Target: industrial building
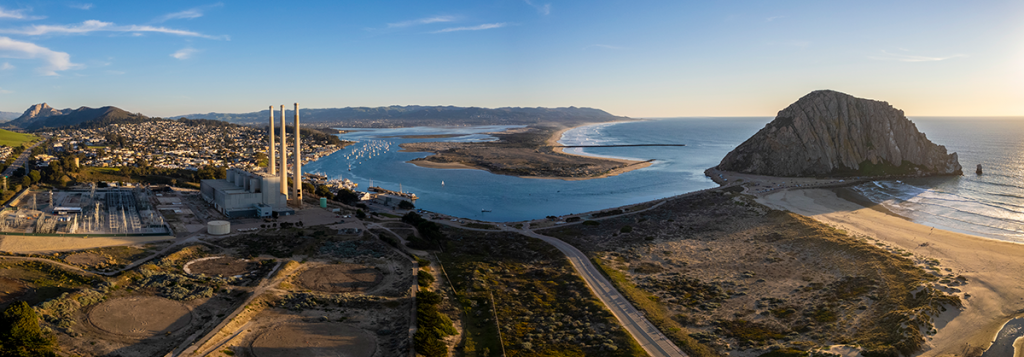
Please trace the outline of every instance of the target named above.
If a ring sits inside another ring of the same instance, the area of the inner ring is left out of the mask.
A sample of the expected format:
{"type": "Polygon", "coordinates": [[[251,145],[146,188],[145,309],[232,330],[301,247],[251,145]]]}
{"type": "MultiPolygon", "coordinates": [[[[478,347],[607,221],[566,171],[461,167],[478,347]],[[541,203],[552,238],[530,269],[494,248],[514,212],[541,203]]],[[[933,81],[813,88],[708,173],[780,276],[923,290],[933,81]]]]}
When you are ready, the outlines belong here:
{"type": "Polygon", "coordinates": [[[280,142],[280,160],[278,164],[275,141],[274,108],[270,106],[270,122],[268,140],[268,150],[269,164],[265,172],[249,172],[239,169],[227,170],[227,178],[222,180],[201,180],[201,190],[202,198],[210,203],[218,210],[230,218],[241,217],[270,217],[275,211],[280,215],[294,214],[294,210],[288,206],[302,207],[301,178],[301,161],[299,115],[299,106],[296,102],[294,120],[295,132],[293,176],[294,188],[289,192],[288,187],[287,144],[285,140],[286,129],[284,105],[281,105],[280,142]]]}

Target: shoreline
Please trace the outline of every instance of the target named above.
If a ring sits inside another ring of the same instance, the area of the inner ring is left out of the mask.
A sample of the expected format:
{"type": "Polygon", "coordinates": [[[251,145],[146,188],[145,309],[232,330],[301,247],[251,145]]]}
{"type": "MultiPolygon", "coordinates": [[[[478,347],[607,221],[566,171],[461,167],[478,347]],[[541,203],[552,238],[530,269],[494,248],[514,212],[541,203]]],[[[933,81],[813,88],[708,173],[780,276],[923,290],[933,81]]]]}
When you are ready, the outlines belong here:
{"type": "Polygon", "coordinates": [[[849,232],[874,238],[881,242],[904,249],[919,257],[938,259],[952,271],[940,272],[940,276],[950,273],[962,275],[968,279],[967,285],[962,286],[964,309],[945,313],[936,317],[934,322],[938,331],[927,343],[919,356],[939,356],[961,350],[965,344],[988,348],[1006,322],[1024,313],[1024,285],[1017,272],[1024,271],[1024,262],[1018,258],[1024,255],[1024,244],[938,229],[913,222],[901,216],[889,213],[840,197],[832,188],[809,188],[794,190],[782,190],[757,197],[757,201],[772,208],[786,210],[818,220],[849,232]]]}
{"type": "MultiPolygon", "coordinates": [[[[564,128],[556,131],[552,135],[545,139],[545,144],[552,147],[552,152],[567,156],[609,161],[623,165],[596,176],[578,177],[544,176],[514,176],[527,179],[545,179],[571,181],[578,181],[605,178],[619,175],[628,172],[652,166],[654,159],[643,161],[609,157],[570,153],[566,152],[560,147],[558,142],[566,131],[588,125],[633,122],[631,121],[615,121],[604,123],[586,123],[571,127],[564,128]]],[[[481,170],[493,173],[485,168],[455,162],[445,163],[435,162],[423,159],[405,161],[407,163],[421,167],[435,169],[468,169],[481,170]]],[[[398,152],[414,152],[402,148],[398,152]]]]}

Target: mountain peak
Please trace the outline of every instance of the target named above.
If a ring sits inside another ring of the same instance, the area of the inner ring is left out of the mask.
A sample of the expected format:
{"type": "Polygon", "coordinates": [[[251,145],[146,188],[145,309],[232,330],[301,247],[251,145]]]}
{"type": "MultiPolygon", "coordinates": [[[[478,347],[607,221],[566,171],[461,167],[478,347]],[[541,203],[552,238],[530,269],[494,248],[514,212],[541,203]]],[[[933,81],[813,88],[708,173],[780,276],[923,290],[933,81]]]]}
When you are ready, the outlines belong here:
{"type": "Polygon", "coordinates": [[[882,101],[859,98],[840,92],[828,90],[820,90],[809,93],[779,112],[775,119],[727,155],[718,166],[723,170],[774,176],[815,176],[828,175],[847,176],[908,175],[958,175],[963,173],[955,153],[947,154],[946,148],[932,142],[899,110],[882,101]]]}

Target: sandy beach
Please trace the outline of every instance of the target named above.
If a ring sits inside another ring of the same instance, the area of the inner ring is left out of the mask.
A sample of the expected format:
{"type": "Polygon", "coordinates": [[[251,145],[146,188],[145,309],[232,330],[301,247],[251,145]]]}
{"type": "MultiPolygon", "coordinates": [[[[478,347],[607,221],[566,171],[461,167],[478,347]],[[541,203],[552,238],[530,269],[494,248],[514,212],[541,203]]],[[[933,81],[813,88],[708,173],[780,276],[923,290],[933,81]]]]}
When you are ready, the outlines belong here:
{"type": "Polygon", "coordinates": [[[617,162],[628,165],[623,167],[612,170],[604,174],[598,176],[582,178],[545,177],[519,176],[524,178],[547,179],[580,180],[602,178],[614,176],[627,172],[648,167],[654,163],[650,161],[642,161],[603,157],[582,155],[565,152],[563,148],[557,146],[563,145],[558,142],[566,131],[582,126],[591,124],[584,124],[574,127],[565,128],[557,131],[550,137],[546,140],[546,144],[553,147],[552,151],[570,156],[593,158],[617,162]]]}
{"type": "MultiPolygon", "coordinates": [[[[1024,314],[1024,271],[1024,245],[942,230],[922,225],[841,199],[833,191],[824,189],[798,189],[775,192],[759,197],[758,201],[773,208],[786,210],[810,217],[856,234],[861,234],[909,251],[916,256],[939,259],[943,267],[951,268],[953,273],[968,277],[968,284],[962,287],[965,307],[962,311],[947,312],[935,320],[938,333],[929,338],[921,356],[943,356],[962,355],[965,345],[988,347],[1004,323],[1013,318],[1024,314]]],[[[1016,356],[1022,356],[1019,349],[1016,356]]]]}

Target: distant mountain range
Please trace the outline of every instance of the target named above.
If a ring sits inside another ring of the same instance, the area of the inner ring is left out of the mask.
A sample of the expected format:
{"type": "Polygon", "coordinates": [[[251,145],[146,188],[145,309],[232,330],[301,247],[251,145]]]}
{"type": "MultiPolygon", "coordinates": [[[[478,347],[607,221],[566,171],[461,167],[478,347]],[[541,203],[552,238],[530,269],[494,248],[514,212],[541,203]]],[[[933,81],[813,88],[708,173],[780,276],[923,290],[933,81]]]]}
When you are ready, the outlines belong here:
{"type": "MultiPolygon", "coordinates": [[[[301,109],[302,124],[313,127],[341,126],[364,127],[438,126],[473,125],[527,125],[539,123],[553,123],[570,124],[586,122],[600,122],[627,119],[626,117],[615,116],[599,109],[570,107],[566,108],[488,108],[441,106],[392,106],[375,108],[357,107],[314,109],[301,109]]],[[[1,128],[29,131],[69,127],[94,128],[119,123],[132,123],[162,119],[129,112],[113,106],[97,108],[82,107],[75,109],[55,109],[43,102],[29,107],[23,114],[1,112],[14,119],[0,125],[1,128]]],[[[265,125],[269,117],[269,110],[249,113],[214,113],[181,115],[172,118],[207,119],[236,124],[253,124],[259,126],[265,125]]],[[[284,113],[290,123],[294,110],[284,113]]],[[[280,112],[275,110],[275,117],[280,120],[280,112]]]]}
{"type": "Polygon", "coordinates": [[[3,124],[5,128],[33,131],[44,129],[86,125],[97,126],[107,125],[115,123],[136,122],[154,120],[141,114],[131,113],[115,107],[109,106],[98,108],[81,107],[77,109],[69,109],[57,110],[43,103],[32,106],[15,119],[3,124]]]}
{"type": "MultiPolygon", "coordinates": [[[[473,107],[437,106],[391,106],[387,107],[357,107],[310,109],[300,109],[300,118],[303,123],[315,124],[320,123],[336,125],[347,125],[359,127],[379,127],[425,125],[437,126],[454,125],[515,124],[525,125],[546,122],[572,123],[579,122],[596,122],[626,119],[625,117],[615,116],[599,109],[571,107],[553,108],[530,108],[508,107],[494,109],[473,107]]],[[[241,124],[265,124],[269,118],[269,110],[246,113],[214,113],[181,115],[181,117],[192,119],[212,119],[241,124]]],[[[295,112],[286,108],[286,117],[290,120],[295,112]]],[[[280,112],[275,109],[275,117],[280,121],[280,112]]]]}
{"type": "Polygon", "coordinates": [[[22,113],[12,112],[6,112],[0,111],[0,122],[3,122],[11,120],[16,118],[20,116],[21,114],[22,113]]]}

